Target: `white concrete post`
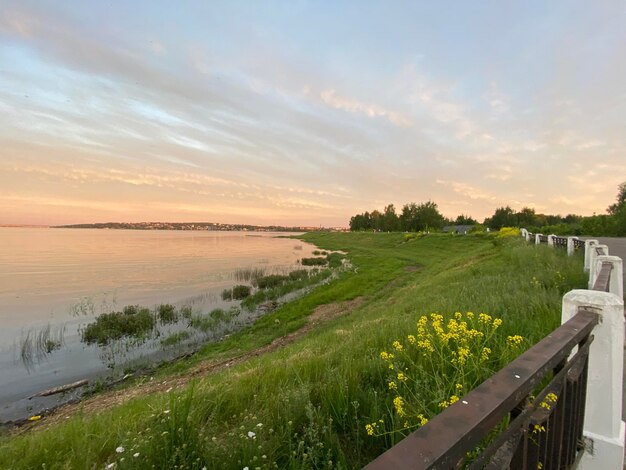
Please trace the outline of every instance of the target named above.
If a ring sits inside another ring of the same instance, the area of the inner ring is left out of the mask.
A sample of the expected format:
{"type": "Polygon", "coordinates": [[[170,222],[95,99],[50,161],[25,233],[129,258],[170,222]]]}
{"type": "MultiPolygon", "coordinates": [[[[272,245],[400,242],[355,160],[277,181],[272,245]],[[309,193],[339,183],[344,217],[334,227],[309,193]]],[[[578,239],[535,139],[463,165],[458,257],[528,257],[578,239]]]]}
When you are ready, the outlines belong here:
{"type": "Polygon", "coordinates": [[[540,238],[541,234],[537,233],[539,234],[535,234],[535,244],[538,245],[540,244],[540,238]]]}
{"type": "Polygon", "coordinates": [[[589,273],[588,288],[592,289],[598,274],[596,271],[597,265],[595,261],[598,256],[596,249],[604,249],[604,252],[607,256],[609,252],[608,250],[608,246],[604,245],[597,244],[590,247],[589,262],[590,263],[589,268],[589,273]]]}
{"type": "Polygon", "coordinates": [[[624,333],[624,300],[615,294],[585,290],[572,290],[563,297],[562,324],[576,314],[579,307],[587,307],[600,315],[600,322],[593,330],[594,340],[590,348],[585,417],[583,432],[584,436],[591,440],[591,446],[585,452],[578,468],[585,470],[612,469],[622,469],[624,457],[625,423],[621,420],[622,412],[622,385],[624,333]]]}
{"type": "MultiPolygon", "coordinates": [[[[596,278],[597,278],[602,266],[603,262],[609,262],[612,264],[612,268],[609,285],[609,292],[615,294],[620,298],[624,298],[623,283],[623,261],[620,257],[604,255],[602,256],[596,256],[595,261],[595,269],[593,270],[596,278]]],[[[595,285],[595,278],[594,283],[595,285]]]]}
{"type": "Polygon", "coordinates": [[[554,246],[554,241],[555,235],[551,234],[552,235],[548,235],[547,242],[548,246],[554,246]]]}
{"type": "Polygon", "coordinates": [[[597,245],[599,242],[596,240],[585,240],[584,263],[584,270],[585,272],[589,272],[590,268],[590,264],[591,248],[592,245],[597,245]]]}
{"type": "Polygon", "coordinates": [[[528,240],[528,233],[527,229],[523,228],[521,228],[520,231],[521,236],[528,240]]]}
{"type": "Polygon", "coordinates": [[[575,252],[574,240],[579,238],[577,237],[567,237],[567,252],[568,256],[572,256],[575,252]]]}

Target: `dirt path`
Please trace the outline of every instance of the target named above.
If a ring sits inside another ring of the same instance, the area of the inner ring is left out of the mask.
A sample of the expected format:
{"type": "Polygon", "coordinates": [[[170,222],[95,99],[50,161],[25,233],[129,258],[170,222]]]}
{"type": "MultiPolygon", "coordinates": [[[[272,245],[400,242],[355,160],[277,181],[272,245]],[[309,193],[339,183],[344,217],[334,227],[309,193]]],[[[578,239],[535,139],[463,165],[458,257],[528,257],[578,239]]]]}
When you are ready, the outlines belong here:
{"type": "Polygon", "coordinates": [[[218,361],[203,361],[182,374],[161,380],[153,380],[118,390],[113,390],[101,393],[78,403],[74,403],[63,405],[37,422],[29,423],[13,430],[14,434],[22,434],[34,428],[43,429],[65,420],[79,411],[87,415],[106,410],[124,403],[137,397],[183,387],[192,379],[208,375],[242,363],[252,358],[269,353],[294,342],[305,335],[317,326],[334,318],[348,314],[360,306],[364,300],[362,296],[349,301],[320,305],[307,317],[307,323],[301,328],[284,336],[275,339],[272,343],[226,360],[218,361]]]}

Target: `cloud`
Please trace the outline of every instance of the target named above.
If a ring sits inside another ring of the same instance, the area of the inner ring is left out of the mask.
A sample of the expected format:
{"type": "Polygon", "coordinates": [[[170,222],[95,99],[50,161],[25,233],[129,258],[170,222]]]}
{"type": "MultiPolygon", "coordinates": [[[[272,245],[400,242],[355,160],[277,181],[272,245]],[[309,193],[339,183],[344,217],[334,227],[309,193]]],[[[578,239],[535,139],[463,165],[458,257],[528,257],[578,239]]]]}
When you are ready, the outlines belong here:
{"type": "Polygon", "coordinates": [[[400,127],[411,127],[411,121],[401,114],[386,109],[374,104],[365,103],[357,100],[339,96],[334,89],[329,89],[321,92],[320,97],[324,103],[336,109],[343,110],[352,113],[361,114],[371,118],[380,117],[384,118],[393,124],[400,127]]]}

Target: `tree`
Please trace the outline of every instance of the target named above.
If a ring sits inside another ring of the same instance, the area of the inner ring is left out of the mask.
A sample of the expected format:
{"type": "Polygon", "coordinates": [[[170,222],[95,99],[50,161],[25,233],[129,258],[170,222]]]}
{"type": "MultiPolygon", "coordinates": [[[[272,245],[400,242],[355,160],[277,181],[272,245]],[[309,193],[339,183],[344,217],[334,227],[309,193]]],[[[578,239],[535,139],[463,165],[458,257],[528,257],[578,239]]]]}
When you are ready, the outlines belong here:
{"type": "Polygon", "coordinates": [[[477,225],[478,223],[477,221],[470,216],[461,214],[456,219],[453,223],[455,225],[477,225]]]}
{"type": "Polygon", "coordinates": [[[538,220],[534,209],[526,207],[524,207],[521,211],[516,214],[517,220],[517,225],[521,227],[529,227],[537,225],[538,220]]]}
{"type": "Polygon", "coordinates": [[[486,219],[484,223],[490,228],[498,230],[502,227],[508,227],[517,225],[517,218],[512,208],[508,206],[504,207],[497,208],[494,214],[491,218],[486,219]]]}
{"type": "Polygon", "coordinates": [[[626,205],[626,182],[622,182],[618,187],[617,203],[608,206],[607,211],[612,215],[616,215],[618,211],[626,205]]]}
{"type": "Polygon", "coordinates": [[[444,223],[444,219],[443,215],[439,213],[437,204],[431,201],[427,201],[418,205],[414,203],[410,203],[403,206],[400,218],[402,229],[408,231],[420,231],[430,229],[441,229],[444,223]]]}
{"type": "Polygon", "coordinates": [[[382,220],[382,230],[387,231],[395,231],[399,230],[400,226],[400,222],[393,204],[388,204],[384,209],[382,220]]]}
{"type": "Polygon", "coordinates": [[[622,182],[618,187],[617,203],[613,204],[607,209],[609,213],[613,216],[614,220],[615,228],[615,235],[620,236],[626,236],[626,182],[622,182]]]}

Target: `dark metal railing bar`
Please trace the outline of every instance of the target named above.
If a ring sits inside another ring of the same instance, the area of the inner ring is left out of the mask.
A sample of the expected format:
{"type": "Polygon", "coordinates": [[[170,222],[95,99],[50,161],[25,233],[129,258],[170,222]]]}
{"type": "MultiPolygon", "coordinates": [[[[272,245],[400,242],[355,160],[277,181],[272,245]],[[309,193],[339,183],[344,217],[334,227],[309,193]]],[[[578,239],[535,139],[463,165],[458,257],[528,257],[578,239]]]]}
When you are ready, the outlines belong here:
{"type": "Polygon", "coordinates": [[[392,468],[401,469],[422,469],[436,466],[448,468],[453,466],[464,457],[466,452],[474,448],[494,426],[532,391],[542,378],[567,356],[573,348],[587,337],[598,322],[598,314],[581,309],[577,314],[519,357],[457,402],[432,419],[429,423],[408,436],[368,465],[369,470],[392,468]],[[494,394],[504,398],[493,400],[494,394]]]}
{"type": "MultiPolygon", "coordinates": [[[[568,371],[580,362],[586,360],[590,346],[593,341],[593,336],[589,334],[578,349],[578,350],[562,369],[554,376],[550,382],[537,396],[530,405],[525,408],[515,419],[510,422],[507,430],[512,429],[525,428],[527,424],[531,421],[533,414],[540,408],[540,404],[544,401],[549,393],[563,389],[568,371]]],[[[505,430],[496,439],[481,455],[468,466],[468,470],[480,469],[506,441],[508,437],[505,430]]],[[[560,399],[559,396],[557,403],[560,399]]]]}

